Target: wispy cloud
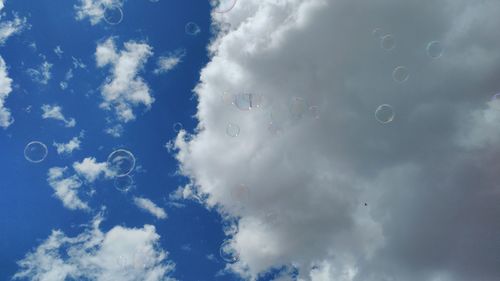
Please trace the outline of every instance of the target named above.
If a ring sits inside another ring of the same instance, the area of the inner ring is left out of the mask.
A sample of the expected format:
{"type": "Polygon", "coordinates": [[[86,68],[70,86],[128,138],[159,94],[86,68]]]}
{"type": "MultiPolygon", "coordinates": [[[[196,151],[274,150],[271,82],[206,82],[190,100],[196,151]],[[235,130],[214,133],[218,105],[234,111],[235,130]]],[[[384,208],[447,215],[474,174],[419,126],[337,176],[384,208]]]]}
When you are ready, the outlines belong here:
{"type": "Polygon", "coordinates": [[[68,127],[73,127],[76,125],[76,121],[73,117],[68,119],[63,115],[62,111],[62,107],[61,107],[57,105],[53,105],[43,104],[41,108],[43,112],[42,114],[42,118],[45,119],[53,119],[58,120],[64,122],[65,126],[68,127]]]}

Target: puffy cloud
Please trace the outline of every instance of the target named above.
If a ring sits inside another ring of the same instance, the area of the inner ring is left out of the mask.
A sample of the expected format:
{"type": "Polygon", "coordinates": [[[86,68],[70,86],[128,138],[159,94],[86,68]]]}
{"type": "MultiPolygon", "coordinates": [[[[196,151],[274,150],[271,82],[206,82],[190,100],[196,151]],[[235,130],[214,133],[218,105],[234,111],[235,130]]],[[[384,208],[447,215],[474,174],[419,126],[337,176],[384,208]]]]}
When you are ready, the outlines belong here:
{"type": "Polygon", "coordinates": [[[61,200],[64,206],[71,210],[90,210],[88,204],[80,199],[78,192],[82,184],[77,175],[67,176],[67,167],[54,167],[49,169],[47,181],[52,188],[53,188],[55,192],[54,196],[61,200]]]}
{"type": "Polygon", "coordinates": [[[141,209],[149,213],[154,216],[158,219],[165,219],[168,217],[167,216],[166,212],[162,208],[158,206],[153,202],[149,199],[140,197],[134,197],[133,200],[135,205],[141,209]]]}
{"type": "Polygon", "coordinates": [[[81,134],[80,136],[76,137],[74,137],[66,143],[58,143],[54,142],[53,144],[56,149],[58,154],[70,154],[75,150],[76,150],[80,149],[81,142],[80,138],[84,135],[81,134]]]}
{"type": "Polygon", "coordinates": [[[119,280],[128,281],[142,280],[151,281],[171,281],[176,280],[170,276],[175,268],[175,264],[167,259],[168,253],[159,247],[159,237],[154,226],[145,224],[142,228],[128,228],[117,225],[107,232],[100,231],[99,227],[103,216],[97,216],[89,227],[75,237],[69,237],[59,230],[53,230],[50,236],[35,249],[18,262],[20,270],[14,275],[14,279],[45,280],[57,281],[70,280],[88,280],[111,281],[119,280]]]}
{"type": "MultiPolygon", "coordinates": [[[[26,18],[20,18],[19,16],[15,15],[13,20],[4,21],[0,22],[0,45],[4,44],[8,38],[16,34],[29,27],[27,23],[26,18]]],[[[3,4],[0,4],[0,7],[3,7],[3,4]]]]}
{"type": "Polygon", "coordinates": [[[27,74],[30,76],[32,80],[38,83],[45,85],[47,85],[52,76],[51,72],[52,64],[45,61],[37,68],[30,68],[26,70],[27,74]]]}
{"type": "Polygon", "coordinates": [[[64,122],[66,128],[67,127],[73,127],[76,125],[76,121],[73,117],[68,119],[63,115],[62,111],[62,107],[57,105],[53,105],[43,104],[41,108],[43,112],[42,114],[42,118],[45,119],[53,119],[58,120],[64,122]]]}
{"type": "Polygon", "coordinates": [[[76,15],[76,20],[82,20],[88,18],[93,26],[103,20],[106,9],[110,7],[117,7],[121,8],[123,5],[123,1],[119,0],[79,0],[79,5],[75,5],[76,15]]]}
{"type": "Polygon", "coordinates": [[[185,51],[180,51],[164,56],[160,56],[157,61],[157,67],[154,71],[155,74],[162,74],[166,73],[175,68],[178,64],[182,62],[182,60],[185,55],[185,51]]]}
{"type": "Polygon", "coordinates": [[[12,117],[9,109],[5,107],[5,101],[7,97],[8,97],[12,90],[12,79],[8,77],[7,67],[5,62],[1,56],[0,59],[0,127],[5,128],[9,127],[14,121],[12,117]]]}
{"type": "Polygon", "coordinates": [[[194,136],[181,131],[176,140],[181,172],[192,180],[190,184],[172,196],[202,200],[208,208],[216,208],[227,218],[238,218],[238,232],[229,238],[240,259],[229,268],[251,279],[273,267],[288,266],[302,280],[427,280],[496,280],[500,274],[497,251],[491,247],[500,231],[498,201],[500,197],[498,168],[500,132],[500,110],[495,110],[491,97],[499,90],[500,38],[492,36],[500,23],[498,1],[397,1],[241,0],[229,13],[212,15],[215,25],[232,26],[217,35],[210,47],[212,58],[201,74],[201,81],[197,88],[199,125],[194,136]],[[376,121],[374,112],[380,104],[390,104],[396,113],[394,120],[386,125],[376,121]],[[438,58],[429,57],[426,47],[433,39],[442,42],[443,54],[438,58]],[[393,80],[393,69],[404,65],[411,74],[403,84],[393,80]],[[380,37],[379,33],[393,35],[395,47],[389,51],[383,48],[388,42],[380,37]],[[227,123],[238,124],[240,131],[237,137],[227,136],[227,123]],[[250,98],[242,93],[256,94],[250,98]]]}
{"type": "Polygon", "coordinates": [[[107,110],[113,109],[119,121],[124,122],[128,122],[136,118],[132,108],[142,105],[149,109],[154,100],[150,92],[150,88],[139,74],[147,60],[153,53],[151,48],[148,44],[131,41],[124,43],[124,49],[120,51],[117,49],[114,38],[109,38],[97,46],[95,56],[98,67],[105,67],[109,65],[111,68],[111,76],[107,78],[101,89],[101,93],[103,100],[100,106],[107,110]]]}
{"type": "Polygon", "coordinates": [[[79,162],[73,163],[73,167],[77,174],[81,176],[87,180],[87,182],[92,183],[96,180],[101,176],[108,178],[112,177],[114,174],[108,167],[106,162],[99,163],[94,157],[88,157],[79,162]]]}

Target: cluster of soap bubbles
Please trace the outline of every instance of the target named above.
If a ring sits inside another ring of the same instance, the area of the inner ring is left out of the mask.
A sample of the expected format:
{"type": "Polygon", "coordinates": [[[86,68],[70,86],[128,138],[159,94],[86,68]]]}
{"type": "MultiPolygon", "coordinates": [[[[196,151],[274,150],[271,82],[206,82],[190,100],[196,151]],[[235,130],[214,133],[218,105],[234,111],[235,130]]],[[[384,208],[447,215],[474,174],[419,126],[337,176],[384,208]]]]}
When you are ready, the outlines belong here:
{"type": "Polygon", "coordinates": [[[107,163],[108,168],[113,174],[115,176],[114,181],[114,187],[118,190],[122,192],[128,192],[132,187],[134,182],[130,174],[135,167],[135,163],[136,161],[134,155],[130,151],[123,149],[119,149],[114,151],[108,156],[107,163]]]}
{"type": "MultiPolygon", "coordinates": [[[[381,48],[388,51],[393,50],[396,46],[396,41],[393,35],[389,33],[384,32],[381,28],[375,28],[372,32],[373,35],[380,40],[380,44],[381,48]]],[[[378,106],[375,112],[375,116],[377,121],[383,124],[391,123],[394,120],[395,114],[393,109],[391,105],[387,104],[383,104],[378,106]]],[[[426,48],[426,52],[429,57],[433,59],[436,59],[441,57],[443,53],[443,47],[440,41],[432,41],[427,44],[426,48]]],[[[407,81],[410,77],[410,73],[408,69],[404,66],[398,66],[393,69],[392,76],[393,80],[398,83],[403,83],[407,81]]]]}

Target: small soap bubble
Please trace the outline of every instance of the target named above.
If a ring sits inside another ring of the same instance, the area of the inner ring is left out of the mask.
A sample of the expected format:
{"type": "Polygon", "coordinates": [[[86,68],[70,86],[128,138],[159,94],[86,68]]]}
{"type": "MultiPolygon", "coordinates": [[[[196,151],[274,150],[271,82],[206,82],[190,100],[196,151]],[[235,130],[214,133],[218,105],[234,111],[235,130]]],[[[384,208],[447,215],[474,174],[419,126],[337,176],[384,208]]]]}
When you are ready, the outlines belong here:
{"type": "Polygon", "coordinates": [[[47,147],[44,143],[37,141],[33,141],[29,143],[25,147],[24,151],[24,155],[25,159],[32,163],[39,163],[43,161],[46,157],[48,153],[48,151],[47,147]]]}
{"type": "Polygon", "coordinates": [[[200,27],[195,23],[193,22],[188,22],[185,27],[185,33],[189,35],[194,36],[198,35],[201,31],[200,27]]]}
{"type": "Polygon", "coordinates": [[[377,38],[381,38],[384,34],[383,30],[380,28],[376,28],[372,31],[372,35],[376,37],[377,38]]]}
{"type": "Polygon", "coordinates": [[[442,56],[443,52],[443,48],[441,43],[438,41],[433,41],[429,42],[426,49],[429,56],[430,57],[434,59],[436,59],[442,56]]]}
{"type": "Polygon", "coordinates": [[[108,24],[112,25],[116,25],[120,23],[123,19],[123,12],[121,8],[117,5],[112,5],[108,6],[105,6],[104,9],[104,16],[103,14],[104,19],[108,24]]]}
{"type": "Polygon", "coordinates": [[[386,50],[390,50],[394,49],[396,44],[395,45],[395,40],[393,36],[390,34],[388,34],[381,37],[381,47],[386,50]]]}
{"type": "Polygon", "coordinates": [[[382,124],[386,124],[391,122],[394,120],[395,114],[393,109],[392,106],[391,106],[387,104],[383,104],[376,108],[375,115],[377,121],[382,124]]]}
{"type": "Polygon", "coordinates": [[[113,172],[116,177],[119,177],[127,175],[134,169],[135,165],[135,158],[133,154],[129,151],[124,149],[119,149],[114,151],[108,156],[107,163],[109,169],[113,172]]]}
{"type": "Polygon", "coordinates": [[[125,175],[123,176],[119,176],[114,178],[114,187],[121,192],[127,193],[132,187],[133,185],[133,180],[131,176],[129,175],[125,175]]]}
{"type": "Polygon", "coordinates": [[[235,263],[239,261],[239,253],[232,247],[231,243],[232,242],[228,240],[224,242],[223,243],[220,248],[220,255],[223,261],[227,263],[235,263]]]}
{"type": "Polygon", "coordinates": [[[309,113],[311,117],[317,120],[320,119],[320,107],[318,106],[310,106],[309,109],[309,113]]]}
{"type": "Polygon", "coordinates": [[[409,72],[407,68],[403,66],[399,66],[395,68],[392,74],[394,80],[399,83],[402,83],[408,80],[409,76],[409,72]]]}
{"type": "Polygon", "coordinates": [[[183,129],[183,125],[179,122],[177,122],[173,124],[173,129],[175,133],[176,131],[176,133],[183,129]]]}
{"type": "Polygon", "coordinates": [[[297,119],[301,118],[306,111],[308,109],[307,104],[303,98],[299,97],[292,97],[290,101],[289,108],[292,118],[297,119]]]}
{"type": "Polygon", "coordinates": [[[228,123],[226,129],[226,134],[231,137],[238,137],[240,133],[240,127],[236,124],[232,123],[228,123]]]}

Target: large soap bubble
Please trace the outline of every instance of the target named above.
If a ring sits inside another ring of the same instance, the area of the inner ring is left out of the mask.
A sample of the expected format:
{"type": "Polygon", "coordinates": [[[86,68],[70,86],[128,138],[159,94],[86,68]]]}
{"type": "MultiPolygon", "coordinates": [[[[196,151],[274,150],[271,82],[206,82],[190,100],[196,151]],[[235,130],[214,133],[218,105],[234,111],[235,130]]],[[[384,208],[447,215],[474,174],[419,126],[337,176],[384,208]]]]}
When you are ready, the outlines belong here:
{"type": "Polygon", "coordinates": [[[387,104],[383,104],[376,108],[375,115],[377,121],[383,124],[386,124],[391,122],[394,120],[395,114],[393,109],[392,106],[391,106],[387,104]]]}
{"type": "Polygon", "coordinates": [[[227,263],[235,263],[239,261],[239,255],[237,251],[232,247],[231,242],[232,241],[227,240],[221,245],[220,250],[220,255],[223,261],[227,263]]]}
{"type": "Polygon", "coordinates": [[[46,157],[48,153],[48,151],[47,147],[44,143],[37,141],[33,141],[29,143],[25,146],[24,152],[24,156],[27,161],[34,163],[39,163],[43,161],[46,157]]]}
{"type": "Polygon", "coordinates": [[[116,25],[120,23],[123,19],[123,12],[121,8],[117,5],[110,5],[104,7],[104,16],[103,14],[104,19],[108,24],[112,25],[116,25]]]}
{"type": "Polygon", "coordinates": [[[224,13],[228,12],[233,9],[236,4],[237,0],[210,0],[211,6],[215,8],[214,9],[213,11],[217,13],[224,13]]]}
{"type": "Polygon", "coordinates": [[[108,167],[113,173],[117,177],[119,177],[127,175],[134,169],[135,165],[135,157],[129,150],[119,149],[114,151],[108,156],[107,163],[108,167]]]}

